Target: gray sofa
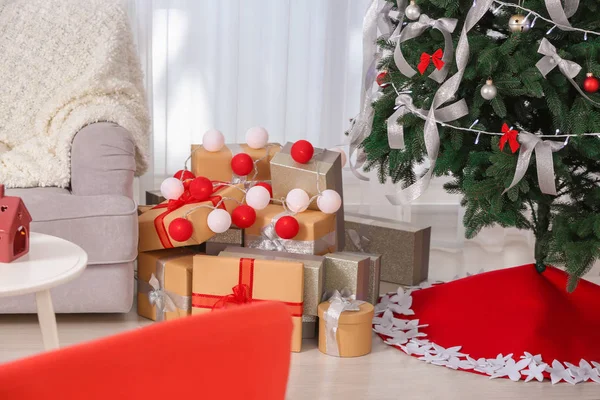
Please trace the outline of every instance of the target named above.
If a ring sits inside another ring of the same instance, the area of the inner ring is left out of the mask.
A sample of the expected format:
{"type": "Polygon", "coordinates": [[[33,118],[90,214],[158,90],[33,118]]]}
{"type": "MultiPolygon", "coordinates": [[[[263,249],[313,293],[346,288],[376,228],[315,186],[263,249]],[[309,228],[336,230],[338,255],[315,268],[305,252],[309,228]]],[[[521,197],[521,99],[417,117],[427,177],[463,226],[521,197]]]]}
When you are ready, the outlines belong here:
{"type": "MultiPolygon", "coordinates": [[[[53,187],[20,189],[8,189],[7,196],[16,195],[23,199],[33,218],[32,231],[54,235],[76,243],[88,253],[89,261],[88,266],[80,278],[51,290],[56,313],[108,313],[127,312],[132,308],[134,281],[134,261],[137,255],[138,230],[136,205],[133,199],[133,180],[136,167],[134,157],[134,143],[128,131],[113,123],[97,123],[83,128],[74,138],[71,153],[71,190],[53,187]]],[[[0,313],[36,313],[34,295],[0,298],[0,313]]]]}

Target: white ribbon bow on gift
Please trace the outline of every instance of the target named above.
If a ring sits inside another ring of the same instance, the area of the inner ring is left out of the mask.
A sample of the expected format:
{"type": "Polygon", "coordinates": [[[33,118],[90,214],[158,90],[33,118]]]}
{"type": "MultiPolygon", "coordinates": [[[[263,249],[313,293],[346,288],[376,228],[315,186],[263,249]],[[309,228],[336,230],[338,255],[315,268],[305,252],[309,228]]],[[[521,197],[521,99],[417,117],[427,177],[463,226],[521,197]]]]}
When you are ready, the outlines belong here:
{"type": "Polygon", "coordinates": [[[159,281],[154,274],[152,274],[149,283],[152,288],[153,289],[149,291],[148,296],[150,304],[156,306],[157,319],[159,314],[163,314],[165,312],[174,312],[177,308],[173,300],[165,290],[161,288],[159,281]]]}
{"type": "Polygon", "coordinates": [[[337,333],[339,325],[339,321],[341,314],[345,311],[360,311],[360,305],[364,304],[364,301],[356,300],[355,296],[350,294],[348,290],[343,290],[341,294],[337,289],[328,300],[330,305],[327,311],[324,315],[326,334],[326,354],[339,357],[339,347],[337,341],[337,333]]]}

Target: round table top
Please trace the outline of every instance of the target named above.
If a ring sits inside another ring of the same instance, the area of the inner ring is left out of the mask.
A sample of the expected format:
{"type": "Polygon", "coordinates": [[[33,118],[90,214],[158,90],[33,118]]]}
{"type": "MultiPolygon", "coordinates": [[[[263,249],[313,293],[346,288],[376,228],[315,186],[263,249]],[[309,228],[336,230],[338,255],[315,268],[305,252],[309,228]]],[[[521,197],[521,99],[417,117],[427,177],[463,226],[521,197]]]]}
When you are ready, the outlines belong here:
{"type": "Polygon", "coordinates": [[[29,253],[10,263],[0,263],[0,297],[18,295],[37,292],[49,289],[71,280],[80,275],[86,267],[88,259],[86,252],[78,246],[66,240],[48,235],[31,232],[30,237],[30,244],[29,253]]]}

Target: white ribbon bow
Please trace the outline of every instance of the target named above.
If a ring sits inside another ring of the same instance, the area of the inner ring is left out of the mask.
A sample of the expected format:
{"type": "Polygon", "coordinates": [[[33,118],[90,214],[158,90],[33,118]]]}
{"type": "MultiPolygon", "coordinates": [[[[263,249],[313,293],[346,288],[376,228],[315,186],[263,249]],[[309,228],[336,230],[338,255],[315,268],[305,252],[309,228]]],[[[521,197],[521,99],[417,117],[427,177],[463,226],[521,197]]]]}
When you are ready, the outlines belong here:
{"type": "Polygon", "coordinates": [[[535,65],[545,78],[557,65],[562,73],[569,78],[573,78],[577,76],[582,69],[580,65],[575,62],[562,59],[557,53],[556,47],[549,42],[546,38],[543,38],[537,53],[543,54],[545,56],[535,65]]]}
{"type": "Polygon", "coordinates": [[[159,281],[153,273],[149,281],[150,286],[153,288],[148,294],[149,301],[151,305],[156,305],[156,310],[157,316],[165,312],[174,312],[177,308],[174,302],[166,291],[160,287],[159,281]]]}

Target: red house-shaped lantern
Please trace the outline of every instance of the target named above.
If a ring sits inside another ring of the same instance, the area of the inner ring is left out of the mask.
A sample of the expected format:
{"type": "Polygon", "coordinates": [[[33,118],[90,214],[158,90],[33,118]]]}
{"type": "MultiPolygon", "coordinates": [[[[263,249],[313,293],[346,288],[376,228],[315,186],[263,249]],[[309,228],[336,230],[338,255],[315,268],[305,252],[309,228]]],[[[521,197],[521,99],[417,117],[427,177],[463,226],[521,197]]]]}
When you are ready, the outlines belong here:
{"type": "Polygon", "coordinates": [[[30,224],[32,219],[21,198],[17,197],[4,196],[4,185],[0,185],[0,263],[8,263],[28,253],[29,249],[30,224]]]}

